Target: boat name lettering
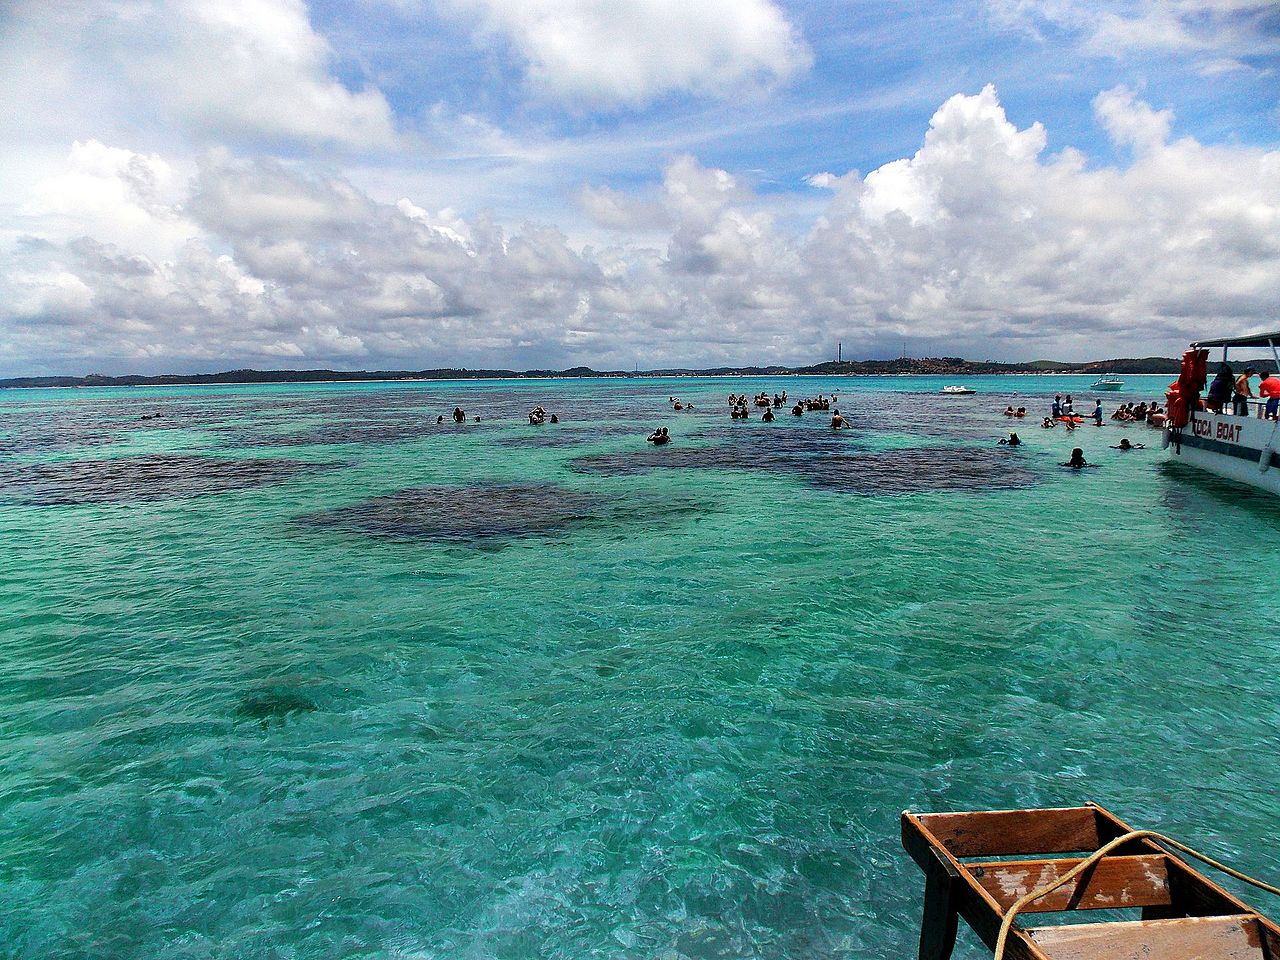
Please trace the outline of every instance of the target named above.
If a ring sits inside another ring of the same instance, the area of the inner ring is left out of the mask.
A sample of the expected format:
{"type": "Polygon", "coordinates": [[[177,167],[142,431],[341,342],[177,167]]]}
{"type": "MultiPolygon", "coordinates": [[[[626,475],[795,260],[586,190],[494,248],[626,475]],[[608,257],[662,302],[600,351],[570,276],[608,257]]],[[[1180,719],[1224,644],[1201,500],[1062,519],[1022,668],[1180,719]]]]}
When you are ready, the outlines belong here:
{"type": "Polygon", "coordinates": [[[1202,437],[1209,437],[1228,442],[1238,442],[1242,431],[1242,425],[1221,421],[1213,421],[1196,418],[1193,422],[1193,431],[1195,436],[1202,437]]]}

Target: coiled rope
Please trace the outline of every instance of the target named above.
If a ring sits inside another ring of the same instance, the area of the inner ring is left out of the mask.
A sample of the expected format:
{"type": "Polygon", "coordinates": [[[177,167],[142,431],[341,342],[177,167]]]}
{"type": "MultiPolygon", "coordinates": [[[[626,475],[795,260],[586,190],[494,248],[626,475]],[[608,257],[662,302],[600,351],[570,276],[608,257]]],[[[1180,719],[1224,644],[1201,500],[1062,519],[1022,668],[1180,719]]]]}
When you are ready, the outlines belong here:
{"type": "Polygon", "coordinates": [[[1178,841],[1157,832],[1148,830],[1135,830],[1108,842],[1058,878],[1022,897],[1013,904],[1005,914],[1000,928],[993,960],[1003,960],[1007,939],[1018,913],[1029,904],[1065,885],[1093,866],[1119,846],[1134,840],[1149,839],[1182,852],[1241,881],[1276,895],[1280,897],[1280,888],[1269,884],[1238,871],[1178,841]]]}

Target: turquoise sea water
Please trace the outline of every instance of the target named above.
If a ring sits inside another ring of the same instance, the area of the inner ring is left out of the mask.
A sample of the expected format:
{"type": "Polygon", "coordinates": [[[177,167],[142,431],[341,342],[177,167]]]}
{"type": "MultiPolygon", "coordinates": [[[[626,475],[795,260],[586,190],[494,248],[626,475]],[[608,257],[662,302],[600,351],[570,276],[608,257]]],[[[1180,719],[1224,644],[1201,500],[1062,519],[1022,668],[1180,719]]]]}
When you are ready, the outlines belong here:
{"type": "MultiPolygon", "coordinates": [[[[1280,877],[1280,673],[1280,506],[1165,463],[1156,432],[1140,427],[1043,431],[1036,426],[1055,390],[1089,396],[1084,377],[974,379],[975,398],[941,398],[942,380],[797,378],[479,382],[0,392],[0,942],[11,957],[825,958],[915,956],[922,875],[899,849],[898,812],[1103,802],[1134,824],[1164,829],[1258,874],[1280,877]],[[734,423],[725,414],[726,393],[787,390],[792,397],[835,392],[856,429],[834,436],[822,414],[734,423]],[[1029,407],[1019,451],[997,448],[1006,403],[1029,407]],[[1075,474],[1058,466],[1076,444],[1100,467],[1075,474]],[[564,422],[531,428],[523,416],[539,402],[564,422]],[[481,423],[435,425],[458,403],[481,423]],[[655,450],[642,438],[665,423],[676,442],[655,450]],[[1125,435],[1149,448],[1126,455],[1108,448],[1125,435]],[[669,395],[696,403],[694,414],[671,412],[669,395]]],[[[1104,404],[1158,396],[1167,378],[1133,378],[1104,404]]],[[[957,958],[984,955],[964,930],[957,958]]]]}

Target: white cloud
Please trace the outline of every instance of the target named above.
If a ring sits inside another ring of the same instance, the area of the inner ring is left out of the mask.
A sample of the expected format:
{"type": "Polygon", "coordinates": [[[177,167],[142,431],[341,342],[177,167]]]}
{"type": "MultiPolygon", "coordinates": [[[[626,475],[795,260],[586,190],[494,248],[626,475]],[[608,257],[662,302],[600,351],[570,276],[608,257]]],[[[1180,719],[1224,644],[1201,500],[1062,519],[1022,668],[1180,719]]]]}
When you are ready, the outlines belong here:
{"type": "Polygon", "coordinates": [[[1118,144],[1134,147],[1128,166],[1094,166],[1076,150],[1047,155],[1041,126],[1016,127],[990,87],[948,99],[936,112],[918,150],[868,173],[814,174],[809,184],[830,194],[822,213],[798,234],[788,204],[808,206],[812,199],[757,194],[742,177],[683,156],[668,163],[661,187],[632,193],[596,184],[581,196],[614,231],[606,249],[577,248],[554,225],[526,223],[511,231],[485,216],[467,218],[405,198],[379,203],[341,177],[213,152],[186,181],[164,159],[98,143],[80,144],[50,182],[85,200],[60,204],[51,184],[34,192],[23,222],[0,227],[27,235],[0,250],[0,371],[178,368],[191,364],[434,366],[697,364],[776,360],[811,363],[840,338],[850,353],[899,348],[900,339],[950,354],[1087,357],[1173,350],[1197,334],[1244,331],[1271,322],[1280,294],[1280,151],[1204,144],[1171,135],[1174,118],[1117,87],[1094,101],[1098,120],[1118,144]],[[151,232],[172,231],[168,244],[146,244],[151,232]]]}
{"type": "Polygon", "coordinates": [[[777,84],[808,68],[813,58],[799,34],[772,0],[706,0],[692,4],[678,0],[481,0],[477,3],[441,0],[442,8],[466,19],[479,16],[482,34],[503,36],[523,61],[531,88],[544,96],[591,105],[641,105],[669,93],[682,92],[719,97],[754,87],[777,84]]]}
{"type": "Polygon", "coordinates": [[[1173,118],[1172,110],[1156,111],[1144,102],[1138,101],[1133,92],[1122,86],[1100,93],[1094,100],[1095,112],[1115,143],[1133,146],[1136,150],[1150,150],[1161,146],[1168,140],[1173,118]]]}
{"type": "Polygon", "coordinates": [[[390,147],[395,141],[391,108],[378,89],[349,90],[329,73],[334,53],[327,41],[312,28],[304,0],[19,0],[11,11],[0,45],[0,82],[32,136],[39,130],[70,130],[73,138],[100,131],[110,114],[137,128],[160,122],[173,123],[195,142],[237,139],[335,144],[357,149],[390,147]]]}
{"type": "Polygon", "coordinates": [[[1078,33],[1084,50],[1096,56],[1120,57],[1135,51],[1174,52],[1194,57],[1201,72],[1209,75],[1230,69],[1249,70],[1242,58],[1280,54],[1280,40],[1275,31],[1275,0],[987,0],[997,20],[1024,26],[1037,33],[1044,24],[1078,33]]]}

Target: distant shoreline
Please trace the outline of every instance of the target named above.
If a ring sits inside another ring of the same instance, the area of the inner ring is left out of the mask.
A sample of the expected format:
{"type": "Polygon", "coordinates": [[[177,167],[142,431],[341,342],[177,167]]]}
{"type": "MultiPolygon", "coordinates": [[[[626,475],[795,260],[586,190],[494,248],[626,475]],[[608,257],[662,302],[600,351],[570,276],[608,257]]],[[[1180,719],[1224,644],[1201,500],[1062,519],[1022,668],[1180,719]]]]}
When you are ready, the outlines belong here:
{"type": "Polygon", "coordinates": [[[805,367],[723,367],[704,369],[667,369],[636,371],[597,371],[583,366],[561,370],[470,370],[462,367],[414,371],[259,370],[243,369],[207,374],[53,376],[0,379],[0,388],[46,388],[233,385],[321,383],[416,382],[490,380],[710,378],[717,377],[844,376],[883,377],[945,376],[954,377],[1004,375],[1020,376],[1130,374],[1178,375],[1179,363],[1176,359],[1159,357],[1070,363],[1042,361],[1020,364],[969,361],[956,358],[905,358],[887,361],[828,362],[805,367]]]}

